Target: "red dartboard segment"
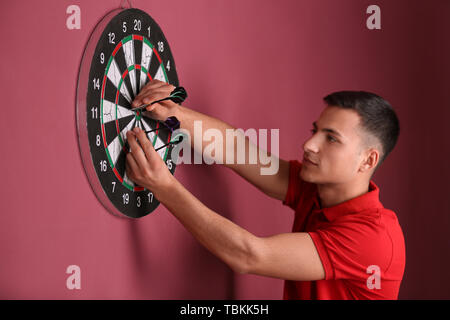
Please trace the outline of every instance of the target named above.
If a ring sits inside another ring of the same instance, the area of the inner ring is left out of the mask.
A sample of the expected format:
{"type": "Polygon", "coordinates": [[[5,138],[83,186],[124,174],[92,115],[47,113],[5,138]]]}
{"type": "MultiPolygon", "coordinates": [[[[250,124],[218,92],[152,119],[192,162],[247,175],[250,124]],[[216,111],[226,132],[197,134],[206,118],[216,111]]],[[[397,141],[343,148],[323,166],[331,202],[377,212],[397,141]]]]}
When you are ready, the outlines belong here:
{"type": "Polygon", "coordinates": [[[156,49],[153,47],[153,51],[156,55],[160,64],[161,64],[162,61],[156,49]]]}
{"type": "Polygon", "coordinates": [[[105,148],[109,147],[107,145],[106,139],[105,136],[106,138],[105,132],[104,125],[103,122],[101,127],[102,129],[102,133],[103,141],[105,148]]]}
{"type": "Polygon", "coordinates": [[[156,128],[155,133],[155,138],[156,140],[156,136],[158,135],[159,126],[159,122],[157,122],[156,126],[155,130],[156,128]]]}
{"type": "Polygon", "coordinates": [[[105,86],[107,77],[106,74],[103,79],[102,88],[102,92],[101,97],[103,101],[104,98],[105,86]]]}
{"type": "Polygon", "coordinates": [[[121,47],[122,46],[122,42],[119,42],[115,49],[114,50],[112,54],[112,56],[115,56],[117,52],[121,47]]]}
{"type": "Polygon", "coordinates": [[[118,172],[115,166],[113,169],[114,173],[121,183],[123,183],[123,179],[118,172]]]}
{"type": "Polygon", "coordinates": [[[136,40],[138,40],[143,41],[143,36],[137,35],[133,35],[133,39],[136,40]]]}
{"type": "Polygon", "coordinates": [[[120,91],[118,88],[116,94],[115,103],[117,106],[118,102],[120,91]]]}
{"type": "Polygon", "coordinates": [[[120,132],[119,123],[117,119],[115,120],[116,124],[116,127],[118,135],[120,134],[120,132]]]}

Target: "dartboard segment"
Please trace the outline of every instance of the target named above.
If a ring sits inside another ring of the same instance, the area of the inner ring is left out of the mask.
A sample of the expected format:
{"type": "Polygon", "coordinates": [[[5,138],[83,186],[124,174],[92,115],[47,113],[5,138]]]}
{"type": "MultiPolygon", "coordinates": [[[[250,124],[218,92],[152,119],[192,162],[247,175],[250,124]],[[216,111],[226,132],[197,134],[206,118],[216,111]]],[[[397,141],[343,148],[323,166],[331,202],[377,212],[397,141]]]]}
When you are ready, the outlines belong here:
{"type": "Polygon", "coordinates": [[[174,60],[168,43],[158,24],[146,13],[138,9],[128,9],[111,12],[97,25],[88,42],[81,64],[77,94],[77,121],[80,149],[86,174],[96,196],[109,212],[120,216],[136,218],[142,217],[154,211],[159,204],[152,191],[135,184],[126,174],[126,156],[129,151],[126,133],[135,127],[139,127],[149,132],[147,136],[172,173],[176,170],[172,158],[173,145],[169,143],[173,134],[158,122],[143,115],[141,111],[131,111],[131,102],[149,80],[156,79],[178,86],[178,80],[174,60]]]}

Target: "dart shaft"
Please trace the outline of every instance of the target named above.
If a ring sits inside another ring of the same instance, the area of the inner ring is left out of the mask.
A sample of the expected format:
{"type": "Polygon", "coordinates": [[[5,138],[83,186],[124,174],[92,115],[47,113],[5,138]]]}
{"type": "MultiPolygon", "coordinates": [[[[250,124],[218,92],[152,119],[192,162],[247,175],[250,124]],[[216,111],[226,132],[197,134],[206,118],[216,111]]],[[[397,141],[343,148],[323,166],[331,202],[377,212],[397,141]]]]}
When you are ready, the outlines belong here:
{"type": "Polygon", "coordinates": [[[158,128],[150,130],[145,131],[146,134],[156,131],[161,130],[170,130],[170,128],[166,127],[162,127],[158,128]]]}
{"type": "Polygon", "coordinates": [[[160,148],[155,149],[155,151],[157,151],[172,144],[174,145],[179,143],[183,140],[181,136],[179,139],[174,141],[170,141],[170,142],[164,145],[159,147],[160,148]]]}

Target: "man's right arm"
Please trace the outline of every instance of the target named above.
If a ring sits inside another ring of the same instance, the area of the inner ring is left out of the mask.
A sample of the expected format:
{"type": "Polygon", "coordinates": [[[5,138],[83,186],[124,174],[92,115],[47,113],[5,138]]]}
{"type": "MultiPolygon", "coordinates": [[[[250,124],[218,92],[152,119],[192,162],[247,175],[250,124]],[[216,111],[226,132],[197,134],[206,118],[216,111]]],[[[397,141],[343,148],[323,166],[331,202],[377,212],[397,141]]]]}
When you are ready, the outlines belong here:
{"type": "MultiPolygon", "coordinates": [[[[201,121],[202,131],[205,132],[209,129],[219,130],[223,138],[223,150],[214,150],[216,160],[231,169],[260,190],[269,196],[280,200],[284,200],[287,192],[289,177],[289,162],[278,158],[267,151],[267,156],[270,157],[270,161],[264,161],[269,164],[268,166],[261,163],[259,155],[261,151],[258,146],[252,143],[249,138],[232,126],[218,119],[179,105],[169,100],[157,103],[147,108],[147,115],[158,120],[164,120],[171,116],[175,116],[180,122],[181,128],[189,132],[191,139],[191,147],[198,153],[202,155],[205,147],[212,143],[211,141],[204,141],[203,137],[195,137],[194,126],[195,121],[201,121]],[[270,175],[265,175],[261,174],[261,170],[268,167],[274,161],[278,162],[278,170],[270,175]],[[237,161],[239,153],[242,157],[243,152],[245,156],[245,160],[243,164],[237,161]],[[252,152],[257,155],[253,163],[250,164],[250,155],[252,152]],[[227,131],[237,133],[233,135],[228,134],[228,140],[231,137],[233,141],[227,141],[227,131]],[[196,138],[202,143],[194,143],[196,138]]],[[[171,85],[157,80],[153,80],[146,85],[141,91],[133,103],[133,107],[137,106],[143,103],[148,103],[168,96],[175,87],[171,85]]]]}
{"type": "Polygon", "coordinates": [[[179,106],[175,115],[181,124],[181,128],[187,130],[191,137],[191,147],[197,152],[202,154],[205,147],[212,143],[211,141],[205,141],[201,138],[201,143],[194,144],[194,121],[201,121],[203,133],[211,128],[217,130],[222,133],[223,141],[223,150],[216,150],[215,159],[221,160],[221,163],[234,171],[267,195],[280,200],[284,200],[288,188],[289,172],[289,162],[281,159],[267,152],[267,156],[270,157],[269,165],[275,161],[279,164],[278,169],[274,174],[266,175],[261,174],[261,170],[270,166],[261,164],[259,155],[261,150],[258,146],[251,142],[249,138],[228,123],[182,106],[179,106]],[[241,152],[245,155],[244,164],[238,163],[238,157],[241,152]],[[254,162],[249,161],[252,153],[256,155],[254,162]],[[234,141],[226,141],[231,138],[234,141]]]}

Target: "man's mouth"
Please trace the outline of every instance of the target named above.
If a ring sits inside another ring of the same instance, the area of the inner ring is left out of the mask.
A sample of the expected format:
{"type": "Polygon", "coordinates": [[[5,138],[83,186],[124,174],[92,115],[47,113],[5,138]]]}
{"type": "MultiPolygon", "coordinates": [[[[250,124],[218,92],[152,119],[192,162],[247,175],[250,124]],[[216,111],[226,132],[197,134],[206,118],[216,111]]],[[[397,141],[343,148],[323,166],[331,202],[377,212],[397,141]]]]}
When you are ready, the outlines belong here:
{"type": "Polygon", "coordinates": [[[312,160],[308,157],[304,155],[303,159],[303,163],[304,163],[316,166],[318,165],[318,163],[312,160]]]}

